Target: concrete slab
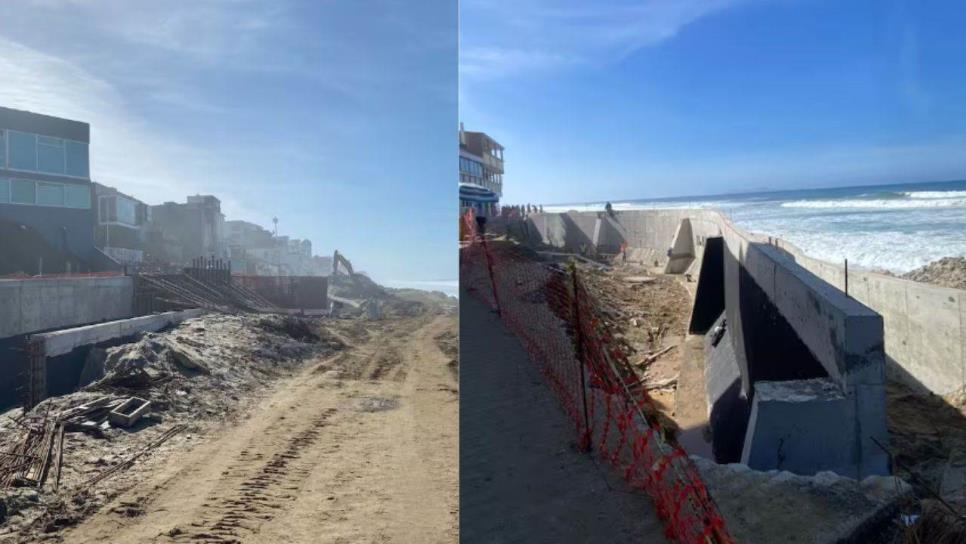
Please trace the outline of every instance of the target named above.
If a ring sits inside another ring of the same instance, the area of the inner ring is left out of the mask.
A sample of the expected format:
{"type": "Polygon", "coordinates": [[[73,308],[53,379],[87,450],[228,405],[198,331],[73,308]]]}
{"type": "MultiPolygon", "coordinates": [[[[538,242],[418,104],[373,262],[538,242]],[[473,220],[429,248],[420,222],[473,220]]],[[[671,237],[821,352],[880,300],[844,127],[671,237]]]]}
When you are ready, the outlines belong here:
{"type": "Polygon", "coordinates": [[[859,410],[859,404],[875,404],[875,399],[863,398],[867,394],[874,397],[877,388],[860,389],[855,396],[846,396],[834,380],[827,378],[779,382],[757,382],[742,453],[741,462],[756,470],[786,470],[796,474],[811,475],[825,470],[855,478],[888,474],[888,467],[883,457],[864,447],[862,437],[869,432],[881,439],[881,431],[862,428],[863,419],[856,413],[870,413],[885,408],[864,406],[859,410]]]}
{"type": "Polygon", "coordinates": [[[45,333],[30,335],[28,343],[42,342],[44,347],[43,354],[49,357],[65,354],[80,346],[95,344],[109,340],[133,335],[141,332],[156,331],[179,323],[187,319],[197,317],[204,313],[202,309],[182,310],[107,322],[45,333]]]}

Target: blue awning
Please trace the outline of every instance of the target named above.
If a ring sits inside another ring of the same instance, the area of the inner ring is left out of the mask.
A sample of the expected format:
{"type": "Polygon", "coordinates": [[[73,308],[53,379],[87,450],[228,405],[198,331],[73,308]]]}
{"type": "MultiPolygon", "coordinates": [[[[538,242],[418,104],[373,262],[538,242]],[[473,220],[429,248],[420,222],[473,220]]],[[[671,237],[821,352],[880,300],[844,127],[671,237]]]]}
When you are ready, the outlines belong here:
{"type": "Polygon", "coordinates": [[[468,184],[459,184],[459,198],[466,201],[484,203],[494,203],[499,201],[499,197],[491,190],[476,185],[468,184]]]}

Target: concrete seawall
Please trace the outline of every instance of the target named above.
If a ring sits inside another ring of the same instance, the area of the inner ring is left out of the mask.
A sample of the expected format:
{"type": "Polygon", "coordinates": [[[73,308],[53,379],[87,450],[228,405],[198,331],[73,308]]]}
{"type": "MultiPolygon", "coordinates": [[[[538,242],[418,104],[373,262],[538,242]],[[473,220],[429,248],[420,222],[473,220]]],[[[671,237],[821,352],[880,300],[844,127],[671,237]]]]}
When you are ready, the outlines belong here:
{"type": "Polygon", "coordinates": [[[614,214],[560,214],[531,217],[531,229],[540,233],[540,241],[579,251],[612,251],[625,246],[631,258],[649,267],[663,265],[666,273],[716,272],[712,278],[699,277],[699,290],[704,295],[696,301],[705,324],[712,316],[725,315],[729,339],[725,356],[709,353],[709,360],[722,363],[721,369],[710,363],[707,369],[715,382],[707,391],[712,422],[713,447],[720,462],[740,462],[759,470],[780,469],[808,475],[827,469],[853,478],[888,473],[887,457],[874,443],[887,441],[885,406],[885,358],[882,317],[799,264],[795,255],[773,244],[773,240],[746,234],[715,212],[645,211],[614,214]]]}
{"type": "MultiPolygon", "coordinates": [[[[806,256],[799,248],[784,240],[746,232],[732,224],[722,213],[711,210],[636,210],[615,212],[612,217],[602,212],[575,212],[532,215],[528,221],[529,231],[543,243],[572,251],[595,250],[614,253],[625,243],[631,257],[649,265],[662,266],[673,272],[697,272],[705,240],[713,236],[723,236],[731,249],[752,243],[769,245],[782,251],[786,257],[832,286],[843,289],[845,284],[844,266],[806,256]],[[678,235],[686,218],[691,229],[689,244],[684,244],[678,235]]],[[[918,388],[941,394],[948,393],[966,385],[966,291],[928,285],[873,272],[849,269],[849,295],[881,315],[883,323],[888,375],[918,388]]]]}
{"type": "Polygon", "coordinates": [[[106,277],[41,278],[31,279],[0,280],[0,339],[35,332],[126,318],[133,316],[133,282],[131,277],[123,276],[106,277]]]}

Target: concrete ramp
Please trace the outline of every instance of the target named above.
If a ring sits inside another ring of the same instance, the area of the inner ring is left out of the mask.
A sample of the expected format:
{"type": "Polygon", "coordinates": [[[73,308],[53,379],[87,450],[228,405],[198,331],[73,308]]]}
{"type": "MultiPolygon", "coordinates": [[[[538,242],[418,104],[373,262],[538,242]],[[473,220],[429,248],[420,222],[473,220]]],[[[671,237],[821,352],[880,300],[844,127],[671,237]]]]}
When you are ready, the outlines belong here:
{"type": "Polygon", "coordinates": [[[687,270],[695,259],[695,252],[694,237],[690,219],[686,218],[681,220],[671,244],[668,254],[668,261],[665,267],[665,273],[672,274],[682,274],[687,270]]]}

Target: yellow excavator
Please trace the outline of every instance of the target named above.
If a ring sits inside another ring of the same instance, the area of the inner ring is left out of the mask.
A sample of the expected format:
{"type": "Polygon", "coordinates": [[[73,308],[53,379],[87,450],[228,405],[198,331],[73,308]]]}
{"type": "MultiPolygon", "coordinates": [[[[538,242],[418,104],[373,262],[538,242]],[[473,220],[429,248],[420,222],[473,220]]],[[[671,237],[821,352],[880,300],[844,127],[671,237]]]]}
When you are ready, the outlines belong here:
{"type": "Polygon", "coordinates": [[[332,274],[334,276],[340,274],[339,264],[342,263],[345,275],[352,277],[354,273],[353,268],[349,260],[344,257],[338,250],[334,250],[332,274]]]}

